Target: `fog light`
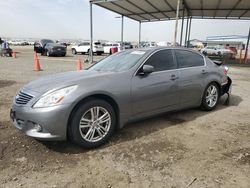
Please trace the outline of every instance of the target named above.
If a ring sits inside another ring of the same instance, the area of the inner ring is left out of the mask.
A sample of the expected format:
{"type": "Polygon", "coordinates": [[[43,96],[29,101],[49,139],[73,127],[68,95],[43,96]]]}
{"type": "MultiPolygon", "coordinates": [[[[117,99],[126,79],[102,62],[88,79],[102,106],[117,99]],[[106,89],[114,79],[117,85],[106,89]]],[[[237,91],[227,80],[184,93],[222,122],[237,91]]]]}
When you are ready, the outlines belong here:
{"type": "Polygon", "coordinates": [[[34,129],[38,132],[42,131],[42,127],[38,124],[34,124],[34,129]]]}

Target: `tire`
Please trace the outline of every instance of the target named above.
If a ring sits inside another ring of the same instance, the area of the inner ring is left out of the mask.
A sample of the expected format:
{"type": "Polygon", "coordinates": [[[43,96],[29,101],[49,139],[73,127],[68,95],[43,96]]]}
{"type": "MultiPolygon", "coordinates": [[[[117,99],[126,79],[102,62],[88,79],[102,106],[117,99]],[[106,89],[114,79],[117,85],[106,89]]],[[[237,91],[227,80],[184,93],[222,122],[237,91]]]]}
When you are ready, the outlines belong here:
{"type": "Polygon", "coordinates": [[[111,136],[115,128],[116,124],[116,116],[113,108],[110,104],[103,100],[93,98],[93,99],[87,101],[83,103],[73,112],[71,121],[70,122],[68,132],[69,130],[69,136],[70,140],[79,145],[85,148],[95,148],[105,143],[111,136]],[[106,121],[102,123],[99,123],[101,120],[95,117],[93,120],[92,114],[96,114],[99,107],[99,118],[106,114],[102,119],[106,121]],[[91,114],[91,108],[94,111],[91,114]],[[99,135],[103,135],[102,137],[99,135]],[[82,128],[79,127],[82,126],[82,128]]]}
{"type": "Polygon", "coordinates": [[[203,110],[210,111],[216,108],[216,106],[217,106],[220,95],[219,94],[219,89],[217,84],[213,82],[214,83],[211,83],[207,86],[205,90],[202,98],[201,107],[203,110]]]}
{"type": "Polygon", "coordinates": [[[102,53],[98,52],[97,51],[97,55],[102,55],[102,53]]]}
{"type": "Polygon", "coordinates": [[[72,54],[75,55],[77,54],[77,51],[74,49],[72,49],[72,54]]]}
{"type": "Polygon", "coordinates": [[[88,49],[87,54],[90,55],[90,49],[88,49]]]}

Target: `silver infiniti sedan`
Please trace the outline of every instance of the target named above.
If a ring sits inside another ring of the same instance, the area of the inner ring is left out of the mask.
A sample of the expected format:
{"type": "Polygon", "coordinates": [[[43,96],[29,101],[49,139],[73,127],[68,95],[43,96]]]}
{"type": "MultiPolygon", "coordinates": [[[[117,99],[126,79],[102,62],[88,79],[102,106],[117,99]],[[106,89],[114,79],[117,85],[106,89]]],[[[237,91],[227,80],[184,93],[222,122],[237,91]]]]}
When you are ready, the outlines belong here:
{"type": "Polygon", "coordinates": [[[162,47],[160,48],[136,49],[120,52],[108,57],[92,66],[88,69],[82,71],[62,73],[49,76],[33,81],[23,87],[15,97],[10,114],[15,126],[28,136],[43,140],[64,140],[68,139],[86,148],[92,148],[100,146],[108,140],[116,128],[122,128],[125,123],[162,113],[164,112],[199,106],[203,109],[208,111],[213,110],[216,106],[220,97],[226,93],[229,95],[231,88],[231,80],[227,75],[228,68],[222,65],[218,62],[214,62],[198,52],[183,48],[172,48],[162,47]]]}

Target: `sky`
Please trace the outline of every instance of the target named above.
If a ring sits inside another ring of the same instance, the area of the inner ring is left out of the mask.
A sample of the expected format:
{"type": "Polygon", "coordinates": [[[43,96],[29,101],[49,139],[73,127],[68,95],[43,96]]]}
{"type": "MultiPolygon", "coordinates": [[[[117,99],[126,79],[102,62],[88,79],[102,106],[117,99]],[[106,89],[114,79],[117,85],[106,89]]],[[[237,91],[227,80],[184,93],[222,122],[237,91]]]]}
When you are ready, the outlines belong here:
{"type": "MultiPolygon", "coordinates": [[[[89,39],[89,32],[90,28],[89,19],[89,5],[88,0],[0,0],[0,37],[29,38],[40,38],[63,39],[89,39]]],[[[205,40],[208,36],[231,35],[247,35],[249,30],[250,22],[249,20],[195,20],[193,19],[190,39],[198,39],[205,40]]],[[[93,23],[94,31],[93,35],[95,40],[106,40],[115,41],[120,40],[121,24],[121,18],[115,18],[119,15],[94,5],[93,8],[93,23]]],[[[162,22],[142,23],[142,41],[166,41],[173,42],[175,21],[160,21],[162,22]]],[[[126,18],[124,20],[124,41],[138,41],[139,24],[136,21],[126,18]]],[[[179,20],[179,32],[180,30],[181,22],[179,20]]],[[[178,33],[178,41],[180,36],[180,32],[178,33]]]]}

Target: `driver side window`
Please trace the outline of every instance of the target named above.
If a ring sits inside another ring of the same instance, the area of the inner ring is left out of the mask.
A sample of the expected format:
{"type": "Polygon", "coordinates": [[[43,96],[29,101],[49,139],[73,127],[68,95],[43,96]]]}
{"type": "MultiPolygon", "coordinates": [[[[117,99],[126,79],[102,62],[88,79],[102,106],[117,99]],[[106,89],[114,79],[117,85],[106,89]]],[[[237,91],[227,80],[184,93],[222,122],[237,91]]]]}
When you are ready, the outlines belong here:
{"type": "Polygon", "coordinates": [[[177,66],[173,58],[173,55],[171,50],[169,49],[165,50],[162,50],[155,53],[146,61],[145,65],[150,65],[154,67],[154,72],[163,71],[167,70],[176,69],[177,67],[177,66]]]}

